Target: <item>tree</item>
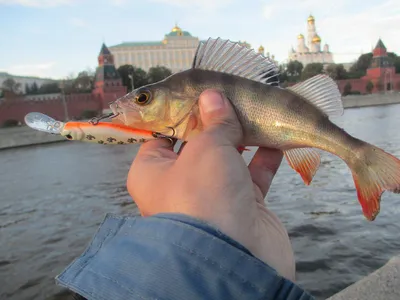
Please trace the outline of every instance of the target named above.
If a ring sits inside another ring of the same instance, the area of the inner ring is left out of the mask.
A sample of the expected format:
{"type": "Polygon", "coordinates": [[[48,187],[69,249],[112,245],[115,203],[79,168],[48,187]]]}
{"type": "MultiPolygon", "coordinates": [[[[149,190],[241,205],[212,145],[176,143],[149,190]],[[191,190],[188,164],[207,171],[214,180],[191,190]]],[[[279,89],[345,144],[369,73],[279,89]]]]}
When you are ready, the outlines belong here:
{"type": "Polygon", "coordinates": [[[344,64],[332,64],[328,65],[325,71],[332,79],[336,80],[340,80],[347,79],[347,72],[343,65],[344,64]]]}
{"type": "Polygon", "coordinates": [[[374,87],[374,84],[370,81],[368,81],[366,85],[366,91],[370,94],[372,91],[374,87]]]}
{"type": "Polygon", "coordinates": [[[150,83],[155,83],[160,81],[166,78],[172,74],[171,70],[163,66],[158,66],[154,67],[151,67],[148,72],[147,75],[149,84],[150,83]]]}
{"type": "Polygon", "coordinates": [[[352,89],[352,86],[350,82],[347,82],[345,86],[344,85],[343,96],[346,96],[350,94],[352,89]]]}
{"type": "Polygon", "coordinates": [[[13,78],[9,77],[11,78],[7,78],[4,82],[3,80],[2,88],[7,91],[13,92],[14,94],[18,94],[20,93],[21,83],[16,82],[13,78]]]}
{"type": "Polygon", "coordinates": [[[36,82],[37,81],[34,81],[31,86],[30,89],[30,93],[33,94],[38,94],[39,90],[38,86],[36,82]]]}
{"type": "Polygon", "coordinates": [[[316,75],[324,73],[323,66],[323,64],[321,63],[311,63],[306,65],[301,74],[301,79],[304,80],[308,79],[316,75]]]}
{"type": "Polygon", "coordinates": [[[31,93],[30,88],[31,87],[27,84],[29,83],[25,83],[25,94],[29,95],[31,93]]]}
{"type": "Polygon", "coordinates": [[[359,78],[365,75],[367,70],[371,63],[373,55],[372,53],[364,53],[366,54],[362,54],[355,63],[351,66],[350,71],[352,74],[352,75],[357,77],[358,78],[359,78]]]}
{"type": "Polygon", "coordinates": [[[94,81],[94,77],[87,71],[83,71],[77,74],[79,75],[73,80],[73,91],[76,92],[91,92],[93,88],[94,81]]]}
{"type": "Polygon", "coordinates": [[[48,82],[50,83],[45,83],[41,85],[38,91],[39,94],[45,94],[60,93],[61,91],[60,86],[59,88],[58,82],[48,82]]]}
{"type": "Polygon", "coordinates": [[[124,65],[119,67],[117,71],[120,75],[121,76],[123,85],[127,87],[128,91],[128,92],[132,91],[132,80],[129,75],[133,76],[133,84],[135,89],[136,89],[144,85],[148,84],[148,78],[146,73],[143,69],[134,67],[135,66],[129,65],[124,65]]]}
{"type": "Polygon", "coordinates": [[[302,72],[304,68],[302,63],[296,60],[294,61],[290,61],[286,66],[286,73],[289,81],[292,82],[297,82],[299,81],[302,74],[302,72]]]}

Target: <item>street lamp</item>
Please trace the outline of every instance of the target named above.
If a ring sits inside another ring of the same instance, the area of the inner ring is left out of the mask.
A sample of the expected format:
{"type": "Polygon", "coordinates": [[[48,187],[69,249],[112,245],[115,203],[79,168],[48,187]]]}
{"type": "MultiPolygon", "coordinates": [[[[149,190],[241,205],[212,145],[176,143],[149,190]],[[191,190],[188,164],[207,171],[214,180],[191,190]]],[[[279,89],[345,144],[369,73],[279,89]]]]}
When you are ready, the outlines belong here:
{"type": "Polygon", "coordinates": [[[61,98],[64,110],[64,121],[68,121],[69,120],[67,104],[66,105],[65,93],[64,88],[65,90],[65,80],[61,80],[59,83],[59,87],[61,90],[61,98]]]}
{"type": "Polygon", "coordinates": [[[132,64],[131,68],[132,66],[132,73],[130,74],[128,74],[128,76],[131,80],[132,91],[133,89],[134,91],[134,78],[133,80],[134,68],[132,64]]]}

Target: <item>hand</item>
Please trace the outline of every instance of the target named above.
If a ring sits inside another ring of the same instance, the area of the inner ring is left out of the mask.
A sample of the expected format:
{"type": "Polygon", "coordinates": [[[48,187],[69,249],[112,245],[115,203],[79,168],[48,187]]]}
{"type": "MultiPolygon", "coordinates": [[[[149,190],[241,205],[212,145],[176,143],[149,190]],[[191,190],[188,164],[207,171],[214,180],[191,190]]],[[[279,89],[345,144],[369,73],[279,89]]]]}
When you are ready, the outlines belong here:
{"type": "Polygon", "coordinates": [[[263,148],[259,148],[248,167],[237,149],[242,139],[242,128],[229,101],[217,91],[207,90],[200,97],[200,114],[205,130],[189,141],[179,155],[173,151],[173,146],[167,139],[150,141],[142,145],[130,169],[127,182],[128,191],[137,204],[142,216],[149,216],[160,213],[182,213],[206,221],[247,248],[251,253],[275,269],[283,276],[294,281],[295,275],[295,265],[293,253],[287,232],[277,216],[266,208],[264,199],[282,159],[282,151],[263,148]]]}

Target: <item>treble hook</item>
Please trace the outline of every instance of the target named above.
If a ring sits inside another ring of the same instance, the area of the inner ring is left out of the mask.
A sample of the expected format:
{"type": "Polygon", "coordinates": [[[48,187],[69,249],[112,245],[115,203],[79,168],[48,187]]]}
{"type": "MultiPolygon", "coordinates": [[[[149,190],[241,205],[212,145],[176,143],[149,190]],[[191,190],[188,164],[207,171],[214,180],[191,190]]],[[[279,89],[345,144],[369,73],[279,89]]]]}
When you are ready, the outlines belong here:
{"type": "Polygon", "coordinates": [[[99,122],[100,121],[104,119],[108,119],[106,118],[112,119],[118,116],[120,114],[118,113],[119,114],[109,113],[111,114],[100,116],[102,117],[96,117],[92,118],[89,122],[90,123],[93,125],[97,125],[99,122]]]}

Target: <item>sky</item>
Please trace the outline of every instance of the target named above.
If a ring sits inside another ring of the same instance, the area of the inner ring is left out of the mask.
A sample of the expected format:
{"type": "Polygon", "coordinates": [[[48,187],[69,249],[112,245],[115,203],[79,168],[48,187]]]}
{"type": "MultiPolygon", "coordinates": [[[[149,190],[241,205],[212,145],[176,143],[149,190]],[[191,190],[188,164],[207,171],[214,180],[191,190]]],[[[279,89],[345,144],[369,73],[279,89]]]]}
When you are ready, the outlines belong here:
{"type": "Polygon", "coordinates": [[[381,37],[389,51],[395,52],[400,55],[400,0],[288,0],[282,1],[256,0],[68,0],[0,0],[0,70],[16,75],[36,76],[59,79],[74,75],[83,70],[94,69],[97,65],[97,57],[103,42],[110,46],[126,41],[161,41],[177,22],[181,28],[202,39],[221,37],[225,39],[247,41],[256,49],[262,44],[280,62],[284,62],[287,58],[290,48],[297,45],[297,37],[299,33],[307,34],[307,17],[311,14],[315,17],[317,30],[323,44],[328,43],[333,54],[336,63],[351,62],[357,59],[360,53],[370,51],[381,37]]]}

